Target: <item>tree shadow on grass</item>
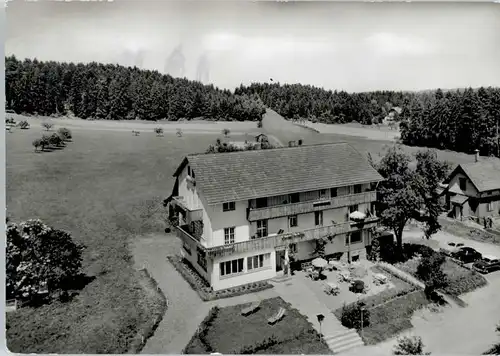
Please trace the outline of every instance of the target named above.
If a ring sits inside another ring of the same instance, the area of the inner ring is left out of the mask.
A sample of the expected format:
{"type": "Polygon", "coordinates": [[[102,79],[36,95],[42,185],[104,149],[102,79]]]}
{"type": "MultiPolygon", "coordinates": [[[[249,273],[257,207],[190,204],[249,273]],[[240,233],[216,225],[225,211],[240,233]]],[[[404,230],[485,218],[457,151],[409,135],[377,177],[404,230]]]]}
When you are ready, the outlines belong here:
{"type": "Polygon", "coordinates": [[[39,307],[44,305],[49,304],[54,301],[58,301],[64,303],[70,302],[78,295],[80,291],[93,281],[97,277],[93,276],[88,276],[84,274],[80,274],[76,276],[67,280],[61,282],[58,289],[50,293],[42,293],[28,300],[23,301],[22,304],[32,307],[39,307]]]}

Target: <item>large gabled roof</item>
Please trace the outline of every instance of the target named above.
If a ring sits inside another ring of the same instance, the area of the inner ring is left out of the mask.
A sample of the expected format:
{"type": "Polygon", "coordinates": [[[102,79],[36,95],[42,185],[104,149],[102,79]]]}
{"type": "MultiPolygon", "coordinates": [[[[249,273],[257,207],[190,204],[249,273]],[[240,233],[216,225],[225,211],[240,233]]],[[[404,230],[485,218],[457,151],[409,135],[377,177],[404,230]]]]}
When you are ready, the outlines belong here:
{"type": "Polygon", "coordinates": [[[460,170],[470,179],[479,192],[482,192],[500,189],[500,159],[494,158],[484,158],[476,162],[461,164],[457,166],[449,177],[448,181],[460,170]]]}
{"type": "Polygon", "coordinates": [[[210,205],[230,201],[238,201],[305,191],[309,191],[372,182],[382,181],[383,177],[378,173],[360,153],[347,143],[333,143],[283,148],[208,154],[190,155],[185,158],[173,176],[177,176],[188,163],[194,171],[197,187],[210,205]]]}

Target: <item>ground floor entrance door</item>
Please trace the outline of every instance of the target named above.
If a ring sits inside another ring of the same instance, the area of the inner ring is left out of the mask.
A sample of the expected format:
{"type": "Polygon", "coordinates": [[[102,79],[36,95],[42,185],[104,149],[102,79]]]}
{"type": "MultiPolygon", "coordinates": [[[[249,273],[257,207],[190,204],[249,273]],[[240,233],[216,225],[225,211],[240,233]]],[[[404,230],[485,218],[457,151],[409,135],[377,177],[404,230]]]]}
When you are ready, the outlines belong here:
{"type": "Polygon", "coordinates": [[[280,250],[282,251],[276,251],[276,271],[279,272],[283,271],[284,270],[285,262],[285,250],[280,250]]]}

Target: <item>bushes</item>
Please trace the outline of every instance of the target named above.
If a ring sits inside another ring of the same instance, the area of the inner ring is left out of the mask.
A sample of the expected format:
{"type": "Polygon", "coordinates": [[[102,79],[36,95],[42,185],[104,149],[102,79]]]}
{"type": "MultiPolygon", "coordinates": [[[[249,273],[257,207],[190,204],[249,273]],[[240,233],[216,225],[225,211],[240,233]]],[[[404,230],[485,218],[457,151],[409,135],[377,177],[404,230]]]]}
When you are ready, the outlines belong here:
{"type": "Polygon", "coordinates": [[[226,137],[228,137],[230,133],[230,129],[226,128],[225,127],[222,131],[223,135],[226,137]]]}
{"type": "Polygon", "coordinates": [[[55,148],[60,148],[65,146],[65,142],[72,140],[72,135],[70,129],[62,128],[57,131],[59,132],[51,134],[50,136],[45,134],[39,139],[32,140],[32,144],[35,148],[36,153],[41,147],[41,151],[45,151],[45,149],[50,147],[55,148]]]}
{"type": "Polygon", "coordinates": [[[28,129],[30,128],[30,124],[25,120],[24,120],[20,122],[19,125],[20,129],[28,129]]]}
{"type": "Polygon", "coordinates": [[[40,125],[47,131],[51,130],[54,126],[54,124],[47,122],[45,122],[40,125]]]}
{"type": "Polygon", "coordinates": [[[350,291],[354,293],[364,293],[365,291],[365,283],[361,280],[355,280],[349,288],[350,291]]]}
{"type": "Polygon", "coordinates": [[[162,137],[164,133],[164,131],[162,127],[157,127],[154,129],[154,133],[155,132],[157,137],[162,137]]]}
{"type": "Polygon", "coordinates": [[[361,316],[362,318],[362,323],[364,328],[370,325],[370,311],[365,308],[365,304],[362,302],[358,302],[348,305],[344,305],[342,309],[341,320],[342,325],[349,328],[361,329],[361,316]]]}
{"type": "Polygon", "coordinates": [[[60,136],[64,141],[68,141],[72,139],[72,134],[70,130],[66,128],[60,128],[58,131],[58,133],[60,136]]]}
{"type": "Polygon", "coordinates": [[[430,256],[426,257],[422,257],[416,271],[416,276],[426,284],[426,289],[430,292],[447,286],[448,282],[447,278],[442,269],[442,266],[445,261],[445,257],[439,253],[434,253],[430,256]]]}
{"type": "Polygon", "coordinates": [[[405,336],[398,339],[398,343],[395,347],[393,353],[395,355],[430,355],[430,352],[424,353],[424,345],[422,341],[421,337],[417,336],[407,337],[409,336],[405,336]]]}

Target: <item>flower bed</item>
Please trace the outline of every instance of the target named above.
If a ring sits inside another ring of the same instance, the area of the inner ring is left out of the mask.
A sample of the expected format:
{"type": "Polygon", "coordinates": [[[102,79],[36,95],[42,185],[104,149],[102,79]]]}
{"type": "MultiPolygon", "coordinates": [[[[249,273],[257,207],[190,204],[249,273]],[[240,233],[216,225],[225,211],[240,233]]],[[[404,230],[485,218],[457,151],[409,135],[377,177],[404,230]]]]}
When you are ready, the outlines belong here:
{"type": "Polygon", "coordinates": [[[250,304],[243,304],[212,310],[200,325],[197,331],[183,351],[184,354],[204,354],[214,352],[228,354],[330,354],[331,352],[326,344],[320,339],[318,334],[304,316],[280,298],[272,298],[262,301],[259,309],[254,313],[247,316],[241,316],[241,310],[250,304]],[[280,307],[286,308],[287,312],[283,320],[274,325],[269,325],[267,319],[275,314],[280,307]]]}
{"type": "Polygon", "coordinates": [[[167,259],[189,284],[199,295],[202,300],[207,301],[233,297],[250,293],[253,293],[268,289],[273,288],[273,285],[266,281],[255,282],[217,291],[213,291],[211,287],[208,284],[190,264],[188,261],[177,256],[168,256],[167,259]]]}

